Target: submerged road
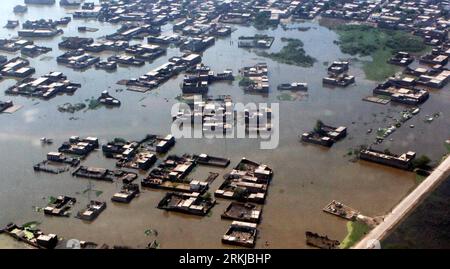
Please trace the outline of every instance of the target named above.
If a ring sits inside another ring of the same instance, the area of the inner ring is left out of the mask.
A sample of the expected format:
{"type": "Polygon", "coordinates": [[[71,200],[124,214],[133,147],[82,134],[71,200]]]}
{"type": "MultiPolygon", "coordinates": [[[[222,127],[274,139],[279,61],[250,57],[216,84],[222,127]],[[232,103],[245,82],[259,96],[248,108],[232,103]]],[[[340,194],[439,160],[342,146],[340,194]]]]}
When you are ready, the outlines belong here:
{"type": "Polygon", "coordinates": [[[372,230],[359,242],[352,247],[355,249],[368,249],[379,248],[379,243],[387,234],[391,230],[420,202],[425,195],[435,187],[438,183],[446,178],[450,173],[450,155],[418,186],[407,196],[385,217],[383,222],[382,222],[372,230]]]}

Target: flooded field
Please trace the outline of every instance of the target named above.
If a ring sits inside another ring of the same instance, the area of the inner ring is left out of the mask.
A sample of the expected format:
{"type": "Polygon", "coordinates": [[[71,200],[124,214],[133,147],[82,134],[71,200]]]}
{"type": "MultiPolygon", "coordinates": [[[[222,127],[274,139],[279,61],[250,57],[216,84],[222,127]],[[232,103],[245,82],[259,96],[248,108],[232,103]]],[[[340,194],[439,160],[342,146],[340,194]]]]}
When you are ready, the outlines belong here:
{"type": "MultiPolygon", "coordinates": [[[[260,150],[258,139],[180,139],[168,154],[203,153],[226,157],[232,161],[228,169],[195,168],[192,178],[205,179],[210,171],[221,173],[209,189],[214,192],[223,181],[222,177],[243,157],[269,165],[275,173],[263,213],[256,248],[306,248],[305,231],[310,230],[342,241],[346,234],[346,222],[322,212],[322,208],[332,200],[338,200],[370,216],[383,215],[394,206],[417,184],[415,174],[366,162],[351,162],[347,152],[373,142],[375,134],[367,134],[367,130],[386,126],[385,120],[400,113],[406,107],[394,104],[382,105],[361,101],[363,97],[370,95],[377,82],[366,80],[360,61],[342,53],[334,41],[338,38],[336,33],[322,26],[316,20],[297,24],[310,29],[306,31],[276,29],[259,32],[252,27],[235,26],[231,37],[217,39],[215,45],[202,54],[203,63],[218,72],[231,68],[236,75],[240,68],[262,62],[268,63],[271,89],[267,96],[245,94],[236,81],[232,83],[218,83],[210,86],[209,95],[231,95],[236,102],[280,103],[280,144],[275,150],[260,150]],[[256,33],[273,35],[276,39],[269,51],[278,51],[283,47],[282,36],[303,40],[305,52],[318,60],[312,68],[305,68],[282,64],[257,56],[253,51],[237,48],[237,37],[256,33]],[[300,143],[297,135],[312,129],[318,119],[331,125],[348,127],[349,136],[329,149],[300,143]],[[351,59],[350,73],[356,77],[356,84],[344,89],[323,87],[322,82],[328,63],[340,59],[351,59]],[[300,98],[281,96],[275,85],[294,81],[307,82],[309,86],[308,94],[300,98]]],[[[4,227],[8,222],[23,223],[34,220],[41,222],[40,229],[69,238],[75,238],[102,243],[145,247],[155,236],[146,236],[145,231],[151,229],[158,231],[156,238],[163,248],[223,248],[220,239],[231,222],[219,218],[230,201],[219,199],[210,216],[201,218],[160,210],[155,208],[165,192],[144,189],[139,197],[126,206],[109,203],[110,198],[120,187],[119,183],[92,182],[92,189],[102,191],[97,199],[108,201],[108,208],[92,223],[85,223],[78,219],[46,217],[32,208],[45,206],[48,196],[66,195],[76,197],[78,201],[72,215],[85,206],[95,194],[87,195],[88,180],[73,177],[68,173],[57,175],[33,172],[33,165],[44,159],[47,152],[56,150],[59,145],[73,135],[98,137],[103,144],[116,137],[139,139],[149,133],[165,135],[170,132],[171,120],[170,110],[181,90],[182,74],[146,94],[128,91],[116,81],[137,77],[166,62],[170,57],[181,54],[178,48],[169,48],[166,55],[140,67],[120,67],[114,72],[110,73],[92,68],[82,73],[57,64],[56,57],[63,53],[57,47],[63,36],[77,36],[99,38],[116,31],[117,25],[87,20],[74,20],[64,29],[64,35],[49,39],[35,39],[36,44],[51,47],[52,51],[42,56],[29,59],[36,72],[35,77],[54,71],[62,71],[72,82],[81,83],[82,87],[72,96],[58,96],[48,101],[15,96],[4,96],[4,91],[17,81],[10,79],[0,81],[0,99],[23,105],[22,109],[12,114],[0,114],[0,225],[4,227]],[[123,102],[120,108],[87,110],[72,113],[59,113],[57,107],[65,103],[80,103],[92,97],[97,98],[104,89],[123,102]],[[78,25],[99,28],[97,32],[77,33],[78,25]],[[39,140],[42,136],[54,139],[54,145],[42,146],[39,140]]],[[[443,142],[449,137],[450,116],[450,92],[448,87],[432,91],[429,100],[421,106],[421,112],[407,123],[415,125],[414,129],[404,126],[391,135],[379,148],[401,153],[412,150],[429,156],[437,162],[447,151],[443,142]],[[429,124],[424,121],[425,117],[439,112],[439,117],[429,124]]],[[[55,5],[51,7],[30,6],[27,13],[16,18],[22,22],[28,19],[57,18],[65,17],[70,10],[55,5]]],[[[101,151],[96,151],[83,161],[84,165],[115,168],[115,161],[103,157],[101,151]]],[[[16,17],[11,10],[20,0],[7,0],[0,8],[3,15],[0,24],[16,17]]],[[[0,28],[0,38],[10,38],[17,35],[17,31],[0,28]]],[[[163,32],[171,32],[171,23],[163,26],[163,32]]],[[[114,54],[101,53],[101,59],[114,54]]],[[[9,58],[15,55],[1,52],[9,58]]]]}
{"type": "Polygon", "coordinates": [[[383,248],[421,249],[445,249],[450,247],[450,236],[448,227],[449,223],[449,206],[448,197],[450,193],[450,178],[447,178],[416,208],[413,213],[404,220],[399,226],[395,228],[392,232],[382,243],[383,248]]]}

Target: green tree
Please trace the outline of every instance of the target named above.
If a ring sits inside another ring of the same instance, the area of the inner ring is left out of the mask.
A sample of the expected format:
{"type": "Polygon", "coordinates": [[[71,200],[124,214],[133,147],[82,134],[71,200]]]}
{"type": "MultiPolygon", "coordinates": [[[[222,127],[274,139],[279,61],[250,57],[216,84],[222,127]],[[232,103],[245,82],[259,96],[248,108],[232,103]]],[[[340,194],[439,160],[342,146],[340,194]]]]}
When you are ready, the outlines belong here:
{"type": "Polygon", "coordinates": [[[324,124],[321,120],[317,120],[314,128],[314,132],[320,134],[324,134],[324,132],[322,128],[323,128],[324,124]]]}
{"type": "Polygon", "coordinates": [[[424,155],[421,155],[421,156],[413,160],[413,164],[414,168],[427,168],[427,167],[431,161],[431,160],[428,156],[424,155]]]}

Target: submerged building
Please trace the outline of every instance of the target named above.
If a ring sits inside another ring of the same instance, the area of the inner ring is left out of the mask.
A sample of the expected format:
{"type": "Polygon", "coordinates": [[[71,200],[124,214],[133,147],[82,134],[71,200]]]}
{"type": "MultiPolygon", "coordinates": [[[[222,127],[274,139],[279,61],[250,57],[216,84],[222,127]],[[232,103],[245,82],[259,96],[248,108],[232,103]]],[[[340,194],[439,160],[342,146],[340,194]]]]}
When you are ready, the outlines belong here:
{"type": "Polygon", "coordinates": [[[360,159],[374,162],[391,166],[402,169],[408,170],[412,168],[412,162],[416,156],[415,152],[410,151],[399,156],[394,154],[383,152],[371,149],[365,149],[360,151],[360,159]]]}

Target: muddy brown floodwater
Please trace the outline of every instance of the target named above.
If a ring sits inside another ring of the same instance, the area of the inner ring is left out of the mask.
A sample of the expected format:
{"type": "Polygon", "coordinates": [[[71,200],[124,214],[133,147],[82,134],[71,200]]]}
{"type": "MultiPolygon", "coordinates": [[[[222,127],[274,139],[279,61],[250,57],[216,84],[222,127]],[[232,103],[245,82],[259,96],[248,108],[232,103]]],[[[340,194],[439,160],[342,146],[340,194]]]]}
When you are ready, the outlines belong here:
{"type": "MultiPolygon", "coordinates": [[[[353,57],[343,54],[333,42],[338,36],[312,20],[297,25],[311,28],[306,31],[284,31],[280,26],[277,30],[257,31],[251,27],[237,26],[231,37],[220,39],[203,54],[203,62],[217,72],[229,68],[236,74],[239,68],[261,62],[268,62],[271,90],[268,97],[244,94],[237,82],[213,84],[210,88],[210,95],[230,94],[236,102],[280,103],[280,144],[275,150],[259,150],[259,139],[179,139],[170,154],[203,153],[230,158],[232,168],[243,156],[267,164],[274,169],[274,176],[265,207],[256,248],[306,248],[305,231],[310,230],[342,241],[346,234],[345,221],[323,213],[322,208],[334,198],[370,216],[382,215],[400,201],[416,184],[415,174],[364,162],[349,162],[348,151],[373,142],[375,134],[365,134],[369,128],[384,127],[383,119],[388,114],[398,114],[404,107],[389,104],[385,106],[361,101],[361,97],[369,96],[376,82],[366,81],[359,61],[352,61],[350,73],[356,76],[356,84],[345,89],[323,87],[321,80],[326,73],[325,62],[353,57]],[[318,60],[311,69],[277,63],[260,57],[251,51],[237,48],[238,36],[269,33],[277,38],[270,51],[277,51],[283,46],[280,37],[300,38],[304,43],[305,52],[318,60]],[[298,133],[310,130],[318,119],[332,125],[347,126],[349,135],[330,149],[298,143],[298,133]],[[279,101],[276,85],[294,81],[308,82],[309,86],[308,96],[295,101],[279,101]]],[[[0,81],[0,100],[10,99],[24,107],[12,115],[0,114],[0,226],[12,221],[20,224],[33,220],[41,222],[42,231],[55,233],[65,238],[75,238],[103,243],[144,247],[156,237],[145,237],[145,229],[158,230],[157,240],[163,248],[224,248],[220,239],[230,222],[219,219],[229,201],[220,199],[209,217],[193,217],[157,209],[156,205],[163,196],[163,191],[144,190],[140,196],[127,206],[109,203],[111,195],[120,188],[120,183],[92,182],[92,189],[104,191],[97,199],[108,201],[108,208],[92,223],[85,223],[75,218],[46,217],[34,211],[33,206],[45,206],[47,197],[62,194],[76,197],[78,201],[73,211],[73,215],[87,203],[89,197],[82,192],[88,188],[88,180],[72,177],[69,173],[58,175],[34,172],[31,166],[45,158],[47,152],[54,150],[71,135],[96,136],[104,143],[116,137],[139,139],[148,133],[165,134],[170,132],[170,110],[180,91],[181,74],[158,88],[145,94],[127,91],[114,92],[124,87],[116,84],[118,80],[136,77],[167,61],[170,57],[181,54],[178,48],[169,48],[166,55],[141,67],[120,67],[113,74],[93,69],[83,72],[77,72],[56,63],[56,57],[62,53],[57,46],[63,36],[50,39],[38,39],[34,43],[54,48],[50,53],[30,60],[38,76],[51,71],[62,71],[72,81],[81,83],[82,87],[72,96],[59,96],[49,101],[18,97],[4,96],[4,91],[14,80],[0,81]],[[105,89],[122,101],[122,107],[115,109],[100,108],[71,114],[57,112],[57,106],[68,102],[74,104],[99,95],[105,89]],[[41,147],[39,137],[53,137],[55,144],[41,147]]],[[[405,126],[395,132],[381,147],[396,152],[412,150],[438,160],[446,151],[443,143],[449,136],[450,116],[450,95],[448,86],[444,89],[432,91],[430,99],[422,106],[422,111],[407,123],[416,125],[414,129],[405,126]],[[424,117],[439,111],[442,115],[430,124],[423,122],[424,117]]],[[[94,21],[73,20],[64,30],[64,36],[85,36],[97,38],[114,32],[118,26],[94,21]],[[78,33],[76,28],[82,25],[101,29],[96,32],[78,33]]],[[[49,7],[32,7],[19,20],[63,17],[69,11],[56,5],[49,7]]],[[[210,188],[212,192],[221,185],[223,175],[231,169],[213,169],[198,167],[191,177],[202,179],[211,171],[221,173],[210,188]]],[[[90,154],[83,164],[114,169],[114,160],[105,159],[100,151],[90,154]]],[[[23,1],[2,1],[0,24],[14,18],[13,6],[23,1]]],[[[16,31],[0,28],[0,37],[9,38],[16,35],[16,31]]],[[[163,31],[171,31],[171,24],[163,26],[163,31]]],[[[12,54],[2,53],[10,58],[12,54]]]]}

